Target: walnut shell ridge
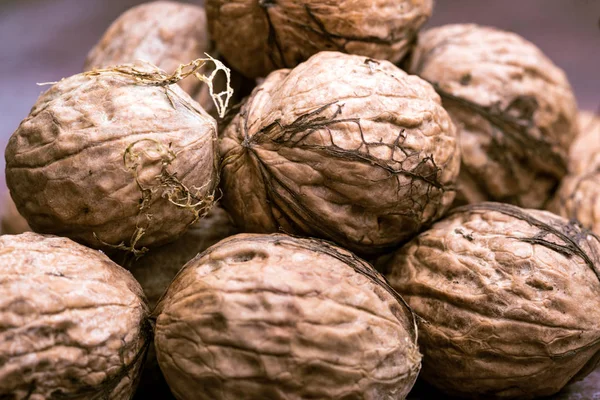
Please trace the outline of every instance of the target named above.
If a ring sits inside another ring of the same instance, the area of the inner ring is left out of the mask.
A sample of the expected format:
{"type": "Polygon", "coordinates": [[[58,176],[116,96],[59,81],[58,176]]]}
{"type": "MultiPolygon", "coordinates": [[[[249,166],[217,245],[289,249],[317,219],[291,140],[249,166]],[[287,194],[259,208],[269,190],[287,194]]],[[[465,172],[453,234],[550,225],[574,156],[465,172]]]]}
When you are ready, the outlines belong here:
{"type": "Polygon", "coordinates": [[[179,399],[328,399],[404,399],[419,373],[420,357],[416,344],[417,336],[413,315],[402,300],[371,266],[345,250],[315,239],[300,239],[281,234],[267,235],[242,234],[225,239],[188,263],[177,276],[155,310],[157,316],[155,342],[159,364],[175,396],[179,399]]]}
{"type": "Polygon", "coordinates": [[[274,71],[253,93],[223,133],[220,145],[224,196],[222,203],[242,231],[259,233],[284,232],[325,238],[360,254],[378,254],[409,239],[425,226],[442,216],[454,199],[454,184],[459,171],[460,156],[454,126],[431,86],[416,76],[410,76],[388,62],[334,52],[321,52],[294,69],[274,71]]]}
{"type": "Polygon", "coordinates": [[[433,8],[433,0],[361,0],[357,1],[319,0],[207,0],[205,4],[207,13],[209,30],[218,50],[234,68],[250,78],[263,77],[277,69],[294,67],[320,51],[336,51],[360,55],[377,59],[385,59],[395,63],[399,62],[413,45],[418,29],[428,20],[433,8]]]}
{"type": "Polygon", "coordinates": [[[141,289],[131,274],[111,261],[102,253],[75,243],[68,239],[29,233],[18,235],[4,235],[0,237],[0,353],[0,397],[14,400],[27,399],[34,400],[66,398],[70,399],[125,400],[131,399],[136,388],[142,363],[152,335],[148,317],[148,307],[141,289]]]}
{"type": "Polygon", "coordinates": [[[156,81],[142,81],[142,74],[158,74],[163,72],[145,65],[136,67],[126,66],[118,70],[105,70],[80,74],[61,80],[40,96],[29,114],[9,140],[5,155],[7,184],[18,209],[35,231],[65,236],[97,248],[151,246],[173,241],[210,207],[218,180],[218,161],[215,120],[176,85],[161,87],[156,81]]]}
{"type": "Polygon", "coordinates": [[[530,208],[542,208],[556,189],[559,181],[567,172],[567,152],[577,133],[577,104],[571,87],[563,71],[555,65],[534,45],[516,34],[472,24],[456,24],[433,28],[421,34],[407,68],[410,73],[418,75],[435,86],[455,124],[459,133],[462,157],[461,174],[458,181],[456,205],[490,200],[508,203],[530,208]]]}
{"type": "Polygon", "coordinates": [[[600,358],[600,239],[580,226],[546,211],[526,210],[512,205],[497,203],[481,203],[456,208],[445,218],[394,253],[385,267],[390,285],[404,297],[419,318],[419,344],[423,354],[422,378],[448,394],[462,397],[487,399],[506,398],[528,399],[552,395],[569,383],[582,378],[592,371],[600,358]]]}

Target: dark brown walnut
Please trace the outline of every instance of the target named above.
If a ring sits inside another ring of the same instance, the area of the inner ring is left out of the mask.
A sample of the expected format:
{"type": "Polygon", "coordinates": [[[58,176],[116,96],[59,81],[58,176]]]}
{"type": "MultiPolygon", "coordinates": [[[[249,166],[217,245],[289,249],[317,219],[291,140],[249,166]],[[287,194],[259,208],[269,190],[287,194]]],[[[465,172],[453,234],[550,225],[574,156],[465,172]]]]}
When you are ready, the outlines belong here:
{"type": "Polygon", "coordinates": [[[224,205],[244,232],[275,232],[279,230],[326,238],[361,254],[376,254],[407,240],[446,211],[454,199],[454,183],[458,174],[460,159],[455,128],[431,86],[416,76],[410,76],[387,61],[376,61],[364,57],[333,52],[321,52],[294,69],[274,71],[253,93],[224,132],[221,145],[224,205]]]}
{"type": "Polygon", "coordinates": [[[251,78],[264,76],[278,68],[292,68],[320,51],[337,51],[361,55],[378,59],[385,59],[395,63],[401,60],[413,44],[418,30],[432,14],[433,0],[361,0],[357,1],[317,0],[206,0],[206,7],[209,29],[219,51],[236,70],[251,78]]]}
{"type": "Polygon", "coordinates": [[[579,119],[580,133],[570,150],[569,160],[570,172],[563,180],[555,197],[548,208],[552,211],[571,219],[577,220],[585,227],[600,235],[600,117],[588,112],[581,112],[579,119]]]}
{"type": "Polygon", "coordinates": [[[0,239],[0,398],[17,400],[68,399],[127,400],[131,398],[136,387],[143,359],[151,337],[147,305],[141,288],[131,275],[100,252],[75,243],[68,239],[29,233],[18,235],[3,235],[0,239]]]}
{"type": "Polygon", "coordinates": [[[7,183],[18,209],[35,231],[66,236],[97,248],[137,248],[165,243],[176,239],[210,207],[218,178],[218,163],[215,120],[176,85],[164,86],[172,80],[159,70],[128,66],[113,71],[106,70],[80,74],[61,80],[40,96],[29,115],[10,138],[6,151],[6,171],[7,183]]]}
{"type": "Polygon", "coordinates": [[[416,345],[417,333],[413,316],[403,301],[371,266],[345,250],[319,240],[294,238],[283,234],[265,235],[242,234],[223,240],[184,266],[154,311],[157,316],[155,343],[159,363],[176,399],[226,399],[404,399],[415,381],[420,368],[420,354],[416,345]]]}
{"type": "Polygon", "coordinates": [[[529,210],[502,203],[480,203],[454,209],[449,216],[397,251],[386,265],[387,277],[392,287],[404,297],[419,318],[419,342],[424,359],[421,377],[447,394],[470,398],[512,398],[529,399],[553,394],[569,383],[583,378],[594,368],[600,355],[600,239],[577,225],[546,211],[529,210]]]}
{"type": "Polygon", "coordinates": [[[4,193],[0,193],[0,234],[19,234],[30,230],[26,220],[20,215],[8,191],[4,193]]]}
{"type": "Polygon", "coordinates": [[[458,24],[434,28],[422,34],[408,67],[409,72],[421,76],[435,86],[458,129],[462,153],[462,164],[458,183],[456,204],[472,203],[488,200],[495,200],[532,208],[543,207],[567,171],[567,151],[577,133],[577,106],[572,90],[562,70],[556,66],[535,46],[518,35],[496,29],[469,24],[458,24]]]}

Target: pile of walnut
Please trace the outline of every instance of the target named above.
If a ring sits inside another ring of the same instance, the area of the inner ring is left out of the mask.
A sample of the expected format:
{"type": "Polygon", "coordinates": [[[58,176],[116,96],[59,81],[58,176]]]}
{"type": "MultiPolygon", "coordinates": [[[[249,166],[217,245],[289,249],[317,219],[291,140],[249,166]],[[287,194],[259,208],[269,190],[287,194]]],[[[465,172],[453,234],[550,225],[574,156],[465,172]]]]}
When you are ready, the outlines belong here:
{"type": "Polygon", "coordinates": [[[0,399],[276,399],[533,398],[571,391],[585,398],[595,384],[571,385],[595,370],[600,353],[600,118],[579,111],[565,74],[532,44],[515,34],[469,24],[443,26],[419,33],[434,8],[431,0],[322,1],[206,0],[206,8],[171,2],[146,3],[122,14],[90,52],[83,72],[57,82],[42,95],[10,139],[6,151],[6,181],[11,194],[2,198],[0,257],[0,399]]]}

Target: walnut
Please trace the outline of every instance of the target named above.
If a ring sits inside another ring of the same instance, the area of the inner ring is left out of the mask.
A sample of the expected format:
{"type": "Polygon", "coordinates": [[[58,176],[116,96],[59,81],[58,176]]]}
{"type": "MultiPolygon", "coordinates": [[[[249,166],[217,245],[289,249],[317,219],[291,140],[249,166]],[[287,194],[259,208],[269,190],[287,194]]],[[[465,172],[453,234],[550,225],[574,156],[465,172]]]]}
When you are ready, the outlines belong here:
{"type": "Polygon", "coordinates": [[[45,399],[131,399],[136,386],[142,362],[151,336],[151,330],[148,320],[148,308],[140,286],[128,272],[111,261],[102,253],[75,243],[68,239],[29,233],[0,236],[0,356],[0,398],[40,400],[45,399]]]}
{"type": "Polygon", "coordinates": [[[0,234],[19,234],[30,230],[26,220],[20,215],[9,193],[5,191],[0,198],[0,234]]]}
{"type": "Polygon", "coordinates": [[[577,105],[571,88],[562,70],[556,66],[535,46],[516,34],[470,24],[458,24],[434,28],[422,34],[408,67],[409,72],[420,76],[433,84],[441,95],[444,105],[458,127],[462,153],[462,164],[458,184],[456,204],[493,200],[516,204],[524,207],[541,208],[552,194],[560,179],[567,173],[567,150],[577,134],[577,105]]]}
{"type": "Polygon", "coordinates": [[[6,151],[6,180],[18,209],[35,231],[66,236],[97,248],[109,247],[126,248],[136,251],[136,247],[162,244],[173,240],[210,207],[218,178],[216,134],[216,122],[194,101],[176,85],[158,86],[173,79],[159,70],[128,66],[76,75],[62,80],[41,95],[31,112],[10,139],[6,151]]]}
{"type": "Polygon", "coordinates": [[[431,86],[416,76],[410,76],[388,62],[334,52],[321,52],[294,69],[274,71],[253,93],[224,132],[221,144],[224,205],[242,231],[262,233],[283,231],[326,238],[361,254],[379,253],[409,239],[447,210],[454,198],[453,184],[458,174],[460,159],[454,126],[431,86]]]}
{"type": "Polygon", "coordinates": [[[363,399],[404,398],[416,379],[420,366],[420,356],[416,343],[415,320],[403,301],[371,266],[345,250],[315,239],[300,239],[281,234],[267,235],[242,234],[223,240],[184,266],[157,306],[155,339],[158,362],[176,398],[181,399],[363,399]]]}
{"type": "Polygon", "coordinates": [[[387,59],[394,63],[401,60],[414,42],[418,30],[432,14],[433,0],[377,0],[363,1],[305,0],[301,1],[279,0],[206,0],[209,29],[218,49],[233,67],[250,78],[265,76],[273,70],[281,68],[292,68],[320,51],[337,51],[356,54],[378,59],[387,59]]]}
{"type": "Polygon", "coordinates": [[[550,395],[559,391],[562,387],[587,375],[595,366],[600,355],[600,239],[583,228],[549,212],[523,209],[512,205],[497,203],[480,203],[454,209],[449,216],[397,251],[386,265],[388,281],[400,293],[419,317],[419,342],[424,359],[421,377],[448,394],[469,398],[530,398],[550,395]]]}
{"type": "Polygon", "coordinates": [[[563,180],[555,197],[548,207],[552,211],[571,219],[576,219],[585,227],[600,235],[600,117],[588,112],[581,112],[579,119],[580,134],[570,149],[569,162],[570,172],[563,180]]]}

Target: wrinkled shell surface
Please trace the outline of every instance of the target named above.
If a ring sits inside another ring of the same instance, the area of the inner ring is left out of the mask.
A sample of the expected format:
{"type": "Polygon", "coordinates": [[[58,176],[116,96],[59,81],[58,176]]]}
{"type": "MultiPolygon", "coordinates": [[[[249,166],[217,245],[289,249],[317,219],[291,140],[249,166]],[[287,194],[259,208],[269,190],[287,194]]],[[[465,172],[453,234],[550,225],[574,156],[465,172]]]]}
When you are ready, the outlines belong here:
{"type": "Polygon", "coordinates": [[[30,230],[26,220],[20,215],[9,193],[5,192],[0,194],[0,234],[19,234],[30,230]]]}
{"type": "Polygon", "coordinates": [[[416,76],[410,76],[386,61],[373,61],[360,56],[331,52],[322,52],[292,70],[280,70],[273,73],[256,89],[224,132],[221,145],[224,199],[223,203],[241,229],[247,232],[276,232],[280,230],[327,238],[351,250],[364,254],[378,253],[410,238],[423,227],[443,215],[454,199],[453,185],[458,174],[460,159],[454,126],[431,86],[416,76]]]}
{"type": "Polygon", "coordinates": [[[135,262],[128,268],[136,279],[141,285],[152,310],[179,270],[189,261],[197,255],[224,238],[231,236],[237,233],[227,213],[220,206],[214,206],[205,217],[193,225],[176,241],[152,250],[135,262]]]}
{"type": "Polygon", "coordinates": [[[112,262],[103,254],[62,238],[26,233],[18,236],[7,235],[0,237],[0,342],[0,398],[40,400],[47,399],[130,399],[135,389],[143,358],[149,342],[151,332],[147,323],[148,309],[140,286],[128,272],[112,262]]]}
{"type": "Polygon", "coordinates": [[[568,383],[583,377],[591,371],[600,356],[600,283],[598,269],[600,262],[600,241],[588,232],[560,217],[545,211],[527,210],[501,203],[482,203],[459,208],[396,252],[387,266],[389,282],[406,300],[422,321],[419,327],[419,341],[424,357],[422,378],[448,393],[471,398],[531,398],[555,393],[568,383]]]}
{"type": "Polygon", "coordinates": [[[18,209],[35,231],[66,236],[93,246],[132,244],[134,235],[144,229],[137,246],[156,245],[174,240],[194,221],[196,211],[201,213],[209,204],[218,178],[215,120],[175,84],[167,89],[136,82],[133,78],[117,72],[105,72],[98,74],[79,74],[63,80],[41,95],[31,112],[10,139],[6,151],[6,172],[7,182],[18,209]],[[173,203],[198,205],[184,207],[173,203]]]}
{"type": "Polygon", "coordinates": [[[562,181],[554,201],[549,205],[550,210],[570,219],[576,219],[585,227],[600,235],[600,117],[584,112],[579,117],[580,134],[570,149],[570,173],[562,181]]]}
{"type": "Polygon", "coordinates": [[[416,329],[412,315],[381,277],[367,264],[346,251],[317,240],[293,238],[285,235],[250,235],[244,234],[226,239],[186,265],[171,285],[158,306],[155,341],[159,364],[173,392],[178,399],[368,399],[404,399],[415,381],[420,367],[420,355],[416,346],[416,329]]]}
{"type": "Polygon", "coordinates": [[[399,62],[411,47],[419,29],[431,15],[433,4],[432,0],[360,0],[356,1],[322,0],[205,0],[209,29],[218,49],[233,66],[245,75],[252,78],[266,75],[276,69],[294,67],[320,51],[337,51],[361,55],[373,58],[389,60],[394,63],[399,62]]]}
{"type": "Polygon", "coordinates": [[[567,150],[577,134],[577,106],[572,90],[563,71],[556,66],[535,46],[516,34],[470,24],[441,26],[421,34],[408,70],[436,85],[446,108],[457,126],[461,142],[462,164],[457,193],[457,204],[491,200],[495,200],[532,208],[541,208],[555,189],[559,180],[567,171],[567,150]]]}

